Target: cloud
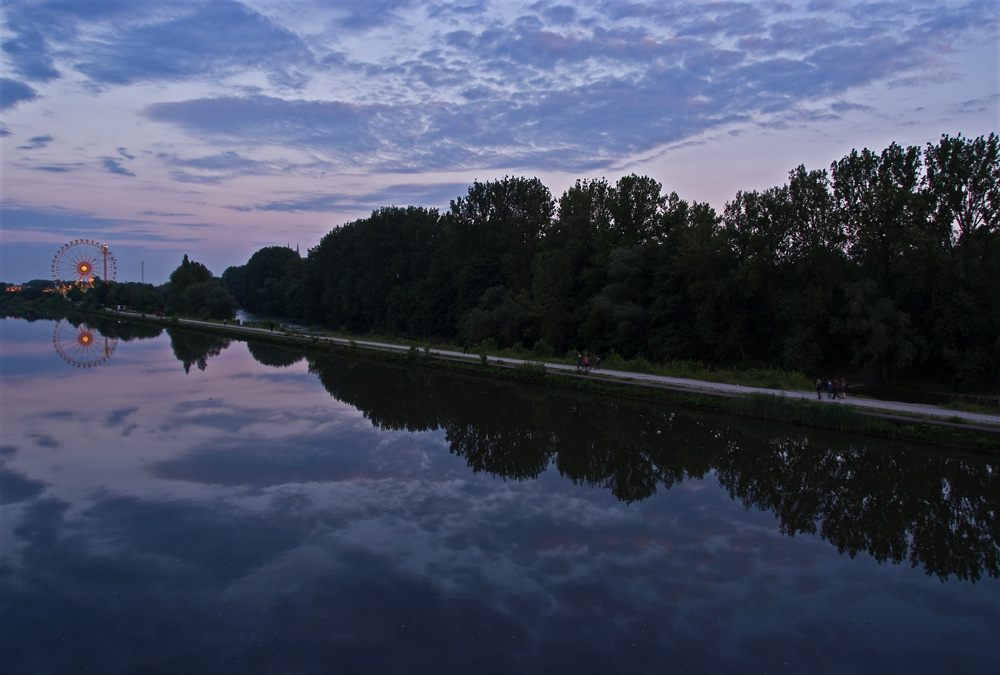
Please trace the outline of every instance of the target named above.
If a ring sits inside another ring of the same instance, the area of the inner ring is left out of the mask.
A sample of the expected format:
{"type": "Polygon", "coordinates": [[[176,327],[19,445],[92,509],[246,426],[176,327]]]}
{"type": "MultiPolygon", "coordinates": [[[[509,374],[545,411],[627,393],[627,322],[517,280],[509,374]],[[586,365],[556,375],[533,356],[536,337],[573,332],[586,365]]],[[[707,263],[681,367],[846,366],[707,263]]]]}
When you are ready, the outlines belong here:
{"type": "Polygon", "coordinates": [[[288,199],[259,203],[252,206],[231,206],[234,211],[316,212],[334,212],[346,209],[358,211],[372,211],[385,206],[403,206],[420,204],[428,208],[446,208],[452,200],[467,193],[469,185],[465,183],[441,183],[437,184],[398,184],[385,187],[376,191],[358,195],[325,193],[317,194],[304,194],[288,199]]]}
{"type": "Polygon", "coordinates": [[[223,139],[270,143],[331,145],[351,139],[366,132],[364,125],[372,113],[382,110],[381,106],[354,104],[335,101],[303,100],[289,100],[268,96],[235,97],[228,96],[175,102],[157,103],[147,108],[145,114],[149,119],[176,125],[192,133],[216,135],[223,139]]]}
{"type": "Polygon", "coordinates": [[[36,432],[27,434],[27,437],[33,440],[38,446],[48,448],[58,448],[61,446],[61,442],[51,435],[47,433],[40,433],[36,432]]]}
{"type": "Polygon", "coordinates": [[[580,16],[578,12],[572,5],[556,5],[542,8],[540,14],[546,19],[548,23],[558,25],[570,25],[576,22],[580,16]]]}
{"type": "MultiPolygon", "coordinates": [[[[321,153],[325,160],[314,168],[330,170],[417,171],[532,167],[543,170],[588,171],[607,167],[622,156],[646,151],[759,115],[776,115],[864,85],[927,69],[944,46],[907,35],[907,21],[888,14],[879,32],[855,21],[848,13],[798,17],[772,15],[748,6],[713,6],[694,12],[680,12],[677,6],[654,7],[631,5],[610,11],[608,25],[592,25],[588,12],[555,5],[505,21],[456,22],[459,28],[441,34],[443,42],[414,58],[401,49],[375,62],[356,52],[336,51],[336,71],[313,75],[347,83],[337,98],[287,98],[270,94],[228,95],[155,103],[144,110],[149,119],[173,125],[198,138],[213,138],[216,145],[281,147],[321,153]],[[358,79],[381,84],[379,97],[367,96],[358,79]],[[637,16],[649,19],[638,26],[631,23],[637,16]]],[[[387,2],[340,17],[335,24],[370,27],[399,23],[409,3],[387,2]]],[[[228,174],[177,173],[178,181],[219,182],[228,174]]],[[[295,165],[280,162],[255,165],[250,171],[295,171],[295,165]]],[[[952,28],[963,22],[939,20],[952,28]]]]}
{"type": "Polygon", "coordinates": [[[10,504],[28,500],[37,496],[44,490],[45,484],[41,482],[27,478],[19,474],[0,467],[0,504],[10,504]]]}
{"type": "Polygon", "coordinates": [[[39,31],[28,29],[13,37],[4,40],[2,44],[2,50],[13,71],[28,80],[35,82],[46,82],[60,77],[59,72],[55,69],[53,59],[47,48],[45,40],[39,31]]]}
{"type": "Polygon", "coordinates": [[[143,215],[157,217],[190,217],[195,215],[191,213],[179,212],[165,212],[150,210],[140,212],[140,215],[143,215]]]}
{"type": "MultiPolygon", "coordinates": [[[[79,238],[84,232],[88,238],[101,240],[159,242],[188,242],[193,240],[178,231],[167,232],[155,222],[138,220],[106,218],[97,215],[76,210],[58,208],[44,209],[27,208],[8,201],[4,204],[3,217],[3,228],[24,232],[50,233],[70,239],[79,238]]],[[[185,224],[175,224],[171,227],[210,227],[206,225],[185,224]]]]}
{"type": "Polygon", "coordinates": [[[192,158],[185,158],[161,154],[160,158],[172,167],[172,177],[178,182],[202,184],[220,184],[235,177],[258,175],[270,175],[286,171],[287,167],[268,162],[261,162],[247,158],[233,151],[226,151],[218,154],[192,158]]]}
{"type": "Polygon", "coordinates": [[[963,101],[958,104],[960,113],[968,113],[979,112],[995,105],[1000,98],[1000,93],[996,93],[988,97],[980,99],[972,99],[963,101]]]}
{"type": "Polygon", "coordinates": [[[148,80],[178,80],[196,76],[221,77],[236,72],[259,69],[287,82],[290,78],[285,68],[307,63],[311,60],[310,53],[296,36],[236,2],[220,1],[196,5],[193,9],[161,22],[137,22],[112,32],[105,32],[89,45],[88,56],[74,67],[100,85],[119,85],[148,80]]]}
{"type": "Polygon", "coordinates": [[[341,15],[335,22],[340,28],[350,31],[366,32],[376,28],[385,27],[405,20],[402,11],[414,6],[413,0],[367,0],[366,2],[352,3],[345,3],[343,7],[339,8],[341,15]]]}
{"type": "MultiPolygon", "coordinates": [[[[893,2],[860,14],[854,5],[774,11],[746,4],[717,4],[687,7],[672,3],[593,5],[533,3],[503,13],[482,3],[425,7],[410,0],[381,0],[336,8],[322,7],[317,33],[310,35],[274,7],[267,16],[237,2],[182,2],[145,13],[119,5],[83,8],[47,3],[16,8],[8,51],[37,77],[54,77],[48,54],[57,44],[74,56],[65,61],[99,89],[145,81],[200,81],[220,84],[228,77],[254,73],[265,75],[271,87],[233,87],[199,98],[157,102],[145,107],[145,117],[180,128],[226,151],[261,145],[321,154],[313,169],[399,171],[529,168],[583,172],[607,167],[623,156],[646,151],[743,120],[792,111],[798,106],[878,81],[921,73],[970,29],[974,8],[919,5],[903,14],[893,2]],[[367,51],[348,40],[359,32],[372,37],[367,51]],[[282,92],[308,90],[315,95],[286,97],[282,92]],[[24,60],[29,52],[38,56],[34,67],[24,60]],[[395,40],[380,34],[390,28],[395,40]]],[[[264,163],[248,160],[220,170],[175,164],[175,181],[216,185],[236,176],[278,174],[307,168],[289,160],[264,163]]],[[[101,158],[108,172],[130,175],[121,163],[101,158]]],[[[37,95],[23,87],[11,103],[37,95]]]]}
{"type": "Polygon", "coordinates": [[[101,162],[102,166],[110,173],[132,177],[136,177],[136,174],[128,170],[123,167],[120,160],[112,157],[102,157],[101,162]]]}
{"type": "Polygon", "coordinates": [[[13,107],[21,102],[34,100],[37,96],[37,92],[30,86],[22,82],[8,78],[0,78],[0,110],[5,110],[13,107]]]}
{"type": "Polygon", "coordinates": [[[109,495],[88,508],[85,514],[87,518],[126,537],[133,551],[156,557],[170,558],[191,566],[192,570],[203,571],[218,579],[229,580],[239,577],[258,567],[299,543],[305,534],[301,530],[288,528],[289,523],[262,524],[255,514],[221,508],[209,511],[197,504],[183,501],[159,502],[128,496],[109,495]],[[227,546],[223,552],[217,545],[219,532],[226,532],[227,546]],[[155,522],[159,524],[155,532],[143,523],[155,522]]]}
{"type": "Polygon", "coordinates": [[[52,136],[48,135],[41,136],[36,136],[29,139],[26,144],[18,147],[19,150],[32,150],[46,147],[50,143],[54,140],[52,136]]]}
{"type": "Polygon", "coordinates": [[[105,418],[105,425],[111,427],[118,427],[132,414],[140,410],[140,407],[129,407],[115,410],[108,413],[105,418]]]}

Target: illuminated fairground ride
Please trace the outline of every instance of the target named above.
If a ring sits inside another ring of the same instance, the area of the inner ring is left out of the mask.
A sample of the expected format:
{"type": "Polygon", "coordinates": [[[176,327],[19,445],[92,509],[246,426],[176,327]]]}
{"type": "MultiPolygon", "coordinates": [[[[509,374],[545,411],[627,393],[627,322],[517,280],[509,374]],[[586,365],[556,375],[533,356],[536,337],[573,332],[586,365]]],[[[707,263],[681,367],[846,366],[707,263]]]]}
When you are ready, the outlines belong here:
{"type": "Polygon", "coordinates": [[[114,281],[117,269],[117,261],[106,245],[91,240],[79,239],[70,242],[60,248],[52,262],[52,277],[60,291],[64,293],[73,285],[85,290],[90,288],[96,278],[106,281],[114,281]]]}
{"type": "Polygon", "coordinates": [[[96,366],[104,362],[110,358],[117,344],[117,339],[104,336],[94,329],[84,324],[77,326],[62,318],[56,325],[53,336],[53,342],[57,352],[66,362],[78,367],[85,368],[96,366]]]}

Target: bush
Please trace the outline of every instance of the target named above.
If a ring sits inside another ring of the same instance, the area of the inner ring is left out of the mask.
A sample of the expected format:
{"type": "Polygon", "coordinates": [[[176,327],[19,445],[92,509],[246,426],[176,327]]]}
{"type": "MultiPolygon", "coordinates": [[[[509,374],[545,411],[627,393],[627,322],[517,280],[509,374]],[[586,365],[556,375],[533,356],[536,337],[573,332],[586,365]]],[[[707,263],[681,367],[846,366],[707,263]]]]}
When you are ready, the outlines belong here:
{"type": "Polygon", "coordinates": [[[539,339],[534,345],[531,352],[534,356],[542,358],[549,358],[553,356],[554,352],[553,347],[547,343],[544,339],[539,339]]]}
{"type": "Polygon", "coordinates": [[[536,362],[525,362],[516,365],[514,369],[514,379],[525,382],[538,382],[545,378],[546,372],[545,364],[536,362]]]}
{"type": "Polygon", "coordinates": [[[653,365],[640,355],[635,358],[624,362],[621,369],[631,372],[647,374],[653,373],[653,365]]]}
{"type": "Polygon", "coordinates": [[[844,431],[869,432],[875,423],[873,419],[860,413],[847,405],[826,404],[812,400],[792,398],[777,395],[761,393],[755,393],[728,399],[726,406],[728,412],[747,417],[792,423],[844,431]]]}
{"type": "Polygon", "coordinates": [[[481,341],[476,346],[476,351],[482,354],[493,354],[500,351],[496,342],[492,337],[481,341]]]}

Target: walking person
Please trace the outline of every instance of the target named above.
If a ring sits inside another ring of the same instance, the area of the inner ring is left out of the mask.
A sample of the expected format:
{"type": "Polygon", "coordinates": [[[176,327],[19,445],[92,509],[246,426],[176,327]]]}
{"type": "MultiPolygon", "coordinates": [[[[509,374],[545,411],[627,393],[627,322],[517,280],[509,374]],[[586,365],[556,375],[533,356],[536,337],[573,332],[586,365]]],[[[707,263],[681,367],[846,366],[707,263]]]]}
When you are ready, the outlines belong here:
{"type": "Polygon", "coordinates": [[[833,383],[832,378],[831,380],[827,380],[826,385],[826,391],[829,399],[834,399],[833,383]]]}
{"type": "Polygon", "coordinates": [[[815,382],[815,386],[817,394],[817,399],[822,400],[822,393],[824,389],[824,385],[821,378],[817,378],[815,382]]]}

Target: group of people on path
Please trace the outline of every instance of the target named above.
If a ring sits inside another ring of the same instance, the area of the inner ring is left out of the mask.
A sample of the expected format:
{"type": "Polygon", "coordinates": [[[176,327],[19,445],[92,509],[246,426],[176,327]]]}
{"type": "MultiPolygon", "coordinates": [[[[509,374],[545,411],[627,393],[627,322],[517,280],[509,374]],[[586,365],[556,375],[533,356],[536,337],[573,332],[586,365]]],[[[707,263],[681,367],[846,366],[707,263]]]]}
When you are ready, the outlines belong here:
{"type": "Polygon", "coordinates": [[[595,370],[599,370],[602,361],[600,356],[593,357],[589,356],[585,356],[581,353],[578,353],[577,358],[577,369],[589,370],[592,368],[595,370]]]}
{"type": "Polygon", "coordinates": [[[846,399],[846,392],[847,386],[846,379],[842,378],[824,380],[818,377],[815,383],[818,399],[822,399],[825,392],[829,399],[846,399]]]}

